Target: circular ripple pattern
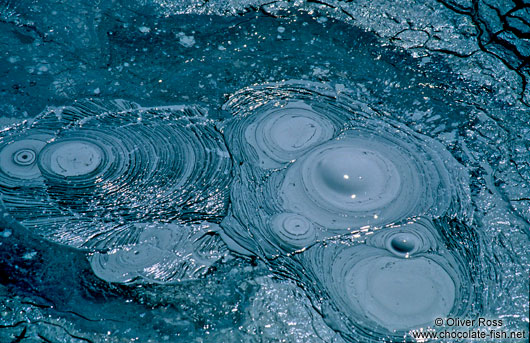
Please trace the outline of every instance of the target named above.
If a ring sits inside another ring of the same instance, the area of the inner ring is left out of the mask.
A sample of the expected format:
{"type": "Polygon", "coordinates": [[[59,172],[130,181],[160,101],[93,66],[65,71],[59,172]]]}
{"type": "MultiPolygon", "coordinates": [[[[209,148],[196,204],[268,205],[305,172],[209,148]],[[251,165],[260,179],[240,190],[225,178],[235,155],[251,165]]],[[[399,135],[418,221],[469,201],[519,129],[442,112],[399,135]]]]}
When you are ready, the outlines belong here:
{"type": "Polygon", "coordinates": [[[258,164],[264,168],[271,168],[278,167],[299,157],[308,149],[333,137],[336,131],[332,121],[328,119],[321,113],[316,112],[312,107],[302,102],[288,102],[284,105],[275,107],[270,105],[259,109],[259,113],[249,118],[250,125],[246,126],[242,134],[248,149],[252,148],[257,156],[258,164]]]}
{"type": "Polygon", "coordinates": [[[279,245],[286,250],[294,250],[306,247],[312,244],[316,239],[316,232],[313,223],[306,218],[300,215],[292,213],[282,213],[272,217],[270,223],[271,230],[277,239],[279,245]]]}
{"type": "Polygon", "coordinates": [[[358,102],[343,88],[339,94],[324,85],[292,82],[262,86],[237,92],[224,107],[235,115],[223,128],[229,147],[236,161],[237,178],[231,190],[232,213],[222,224],[226,234],[241,247],[233,248],[268,257],[292,252],[305,248],[316,241],[365,229],[378,227],[413,217],[425,215],[436,217],[445,216],[466,218],[469,207],[468,177],[466,171],[439,142],[417,133],[358,102]],[[308,222],[299,227],[311,227],[311,239],[292,237],[294,244],[285,243],[285,227],[278,224],[277,218],[285,213],[302,218],[308,222]]]}
{"type": "Polygon", "coordinates": [[[315,245],[294,257],[299,264],[297,274],[302,283],[311,289],[315,298],[323,299],[322,305],[323,313],[332,327],[354,341],[369,341],[378,337],[403,337],[410,329],[432,325],[434,318],[467,314],[471,310],[469,304],[480,307],[481,299],[472,299],[477,292],[472,281],[477,277],[469,272],[469,263],[475,263],[478,256],[477,249],[454,250],[443,243],[454,234],[472,233],[471,229],[462,225],[450,228],[447,222],[432,222],[424,217],[401,225],[393,225],[374,231],[342,238],[315,245]]]}
{"type": "Polygon", "coordinates": [[[71,107],[52,109],[42,114],[20,133],[16,130],[0,139],[1,168],[0,183],[4,202],[12,215],[40,235],[48,239],[72,246],[94,248],[106,250],[115,245],[127,244],[135,238],[131,222],[163,222],[197,220],[218,221],[226,212],[231,163],[222,138],[200,108],[179,106],[155,108],[142,108],[137,104],[117,100],[109,102],[80,102],[71,107]],[[21,186],[15,193],[11,188],[21,186]],[[37,181],[27,183],[28,179],[37,181]]]}
{"type": "Polygon", "coordinates": [[[140,233],[136,243],[124,246],[105,253],[95,252],[90,259],[90,263],[95,275],[108,282],[119,283],[145,282],[168,283],[196,279],[207,273],[212,265],[226,255],[227,251],[225,245],[215,233],[218,225],[206,223],[186,225],[172,224],[147,224],[143,223],[134,225],[140,233]]]}
{"type": "Polygon", "coordinates": [[[312,84],[320,98],[313,97],[314,93],[301,88],[295,83],[288,82],[279,87],[272,85],[267,85],[255,88],[247,88],[238,92],[224,105],[224,109],[231,112],[235,117],[225,128],[226,136],[231,148],[231,152],[237,160],[248,162],[259,168],[268,169],[280,167],[300,157],[311,148],[336,136],[347,121],[351,119],[350,114],[338,103],[322,101],[328,99],[333,96],[328,89],[317,84],[312,84]]]}
{"type": "Polygon", "coordinates": [[[437,239],[439,235],[431,222],[425,219],[420,219],[407,223],[406,225],[390,226],[392,228],[376,231],[378,232],[367,239],[367,244],[381,249],[385,249],[397,256],[407,258],[419,253],[424,253],[438,250],[440,243],[437,239]]]}
{"type": "Polygon", "coordinates": [[[108,159],[103,150],[95,143],[82,139],[72,139],[70,140],[62,140],[58,142],[47,145],[40,155],[40,169],[45,171],[48,175],[54,175],[58,177],[64,177],[83,176],[92,172],[99,167],[103,160],[108,159]]]}
{"type": "Polygon", "coordinates": [[[1,137],[0,150],[0,186],[7,188],[12,188],[28,184],[28,182],[37,181],[41,175],[41,173],[37,165],[37,157],[40,152],[47,142],[52,136],[44,133],[24,134],[13,133],[12,135],[1,137]]]}
{"type": "Polygon", "coordinates": [[[330,229],[342,230],[348,227],[375,226],[390,223],[413,216],[426,214],[437,216],[455,212],[452,207],[460,203],[460,191],[467,183],[461,167],[439,143],[390,122],[366,120],[356,122],[336,139],[316,147],[294,163],[287,171],[279,193],[287,210],[304,215],[316,223],[330,229]]]}

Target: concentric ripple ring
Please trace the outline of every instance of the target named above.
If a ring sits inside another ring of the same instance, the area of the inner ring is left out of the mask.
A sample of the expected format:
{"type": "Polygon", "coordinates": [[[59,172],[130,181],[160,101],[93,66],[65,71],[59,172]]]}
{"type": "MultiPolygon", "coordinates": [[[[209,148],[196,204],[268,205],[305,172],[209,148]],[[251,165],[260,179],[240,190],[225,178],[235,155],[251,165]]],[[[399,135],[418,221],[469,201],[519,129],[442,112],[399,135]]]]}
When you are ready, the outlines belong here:
{"type": "Polygon", "coordinates": [[[236,176],[231,193],[232,208],[229,216],[221,225],[232,242],[240,242],[239,250],[269,257],[293,252],[330,237],[369,230],[416,216],[443,216],[467,218],[469,209],[469,186],[467,170],[438,142],[413,130],[355,99],[354,94],[343,88],[340,93],[325,85],[300,81],[291,81],[246,88],[235,93],[223,107],[234,115],[221,126],[235,163],[236,176]],[[306,246],[286,246],[275,218],[287,213],[305,218],[314,232],[314,238],[308,239],[306,246]]]}
{"type": "Polygon", "coordinates": [[[13,129],[0,142],[0,182],[5,204],[12,215],[37,234],[47,239],[67,245],[104,251],[134,242],[139,232],[134,223],[147,222],[183,222],[200,220],[219,221],[227,212],[231,167],[231,161],[221,136],[207,117],[204,109],[194,106],[176,106],[152,108],[143,108],[137,104],[121,100],[108,101],[79,101],[74,106],[48,109],[27,126],[13,129]],[[22,184],[23,188],[15,194],[8,187],[22,184]],[[21,182],[28,179],[35,179],[34,183],[21,182]]]}

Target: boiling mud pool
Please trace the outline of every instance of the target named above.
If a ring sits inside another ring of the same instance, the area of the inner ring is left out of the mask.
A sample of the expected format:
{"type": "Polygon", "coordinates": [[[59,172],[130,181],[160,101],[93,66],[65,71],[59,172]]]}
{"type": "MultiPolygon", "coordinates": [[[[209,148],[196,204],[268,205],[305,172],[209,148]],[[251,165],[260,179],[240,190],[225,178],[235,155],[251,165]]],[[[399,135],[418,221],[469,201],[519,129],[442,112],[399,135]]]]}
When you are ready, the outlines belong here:
{"type": "Polygon", "coordinates": [[[0,92],[1,283],[0,341],[12,342],[334,342],[417,341],[416,332],[520,332],[528,337],[530,193],[530,115],[527,86],[530,31],[528,5],[503,3],[403,2],[280,2],[268,3],[238,2],[102,1],[95,4],[4,0],[0,6],[2,41],[0,92]],[[480,318],[497,320],[453,327],[454,320],[480,318]]]}

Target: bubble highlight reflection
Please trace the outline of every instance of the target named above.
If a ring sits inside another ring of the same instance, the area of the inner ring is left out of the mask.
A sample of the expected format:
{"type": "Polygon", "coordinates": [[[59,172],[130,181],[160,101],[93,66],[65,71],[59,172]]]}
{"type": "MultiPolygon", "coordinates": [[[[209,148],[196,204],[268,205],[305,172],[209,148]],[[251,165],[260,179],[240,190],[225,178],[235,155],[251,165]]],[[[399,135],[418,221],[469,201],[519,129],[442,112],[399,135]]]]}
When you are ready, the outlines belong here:
{"type": "Polygon", "coordinates": [[[314,245],[302,253],[292,256],[297,265],[289,270],[301,284],[309,290],[312,299],[319,299],[318,304],[329,325],[351,341],[376,341],[375,337],[385,337],[400,340],[412,329],[431,326],[435,317],[462,316],[480,311],[484,301],[475,295],[480,294],[480,284],[473,281],[479,280],[481,271],[469,269],[469,263],[479,264],[478,246],[474,249],[452,249],[443,242],[456,238],[457,230],[461,234],[473,234],[472,229],[460,224],[450,224],[444,219],[434,222],[426,218],[419,218],[414,221],[385,227],[369,233],[330,240],[314,245]],[[409,239],[406,252],[393,246],[397,237],[409,239]]]}
{"type": "Polygon", "coordinates": [[[358,101],[344,89],[337,94],[332,87],[308,82],[291,81],[282,83],[247,88],[236,93],[223,107],[234,115],[222,128],[230,151],[236,162],[236,178],[231,190],[232,209],[229,216],[222,224],[226,235],[231,238],[232,248],[269,258],[307,248],[315,242],[339,235],[350,234],[367,227],[374,228],[416,216],[443,216],[467,218],[470,206],[467,172],[440,143],[426,136],[419,134],[358,101]],[[294,244],[278,243],[285,239],[273,219],[285,214],[297,215],[308,221],[314,232],[314,238],[299,241],[294,244]],[[269,140],[262,137],[284,137],[269,140]],[[276,126],[270,123],[284,123],[276,126]]]}

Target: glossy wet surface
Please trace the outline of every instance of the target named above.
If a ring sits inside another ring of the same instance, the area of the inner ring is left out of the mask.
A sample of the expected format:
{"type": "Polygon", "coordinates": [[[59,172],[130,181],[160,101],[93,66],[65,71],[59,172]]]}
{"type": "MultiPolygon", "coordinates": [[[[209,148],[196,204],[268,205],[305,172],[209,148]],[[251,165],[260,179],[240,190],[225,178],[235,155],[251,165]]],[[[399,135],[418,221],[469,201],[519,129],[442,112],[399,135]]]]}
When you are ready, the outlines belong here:
{"type": "Polygon", "coordinates": [[[529,114],[526,80],[528,73],[527,5],[523,3],[466,2],[330,3],[158,2],[97,3],[2,2],[0,24],[4,47],[0,60],[0,123],[5,130],[0,131],[0,190],[2,194],[0,254],[2,260],[0,337],[2,341],[181,342],[312,342],[403,341],[413,330],[434,328],[435,317],[502,319],[505,332],[528,328],[529,223],[530,217],[529,114]]]}

